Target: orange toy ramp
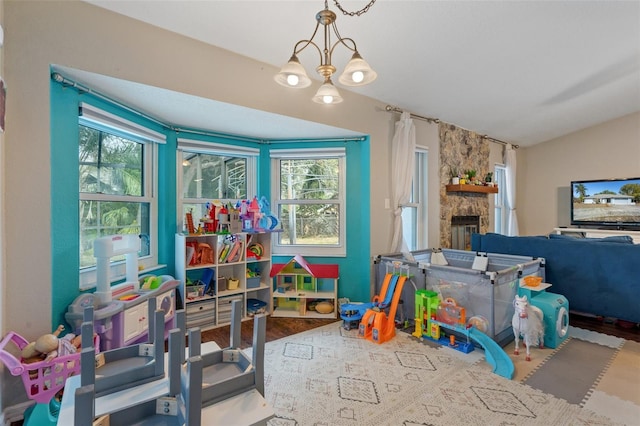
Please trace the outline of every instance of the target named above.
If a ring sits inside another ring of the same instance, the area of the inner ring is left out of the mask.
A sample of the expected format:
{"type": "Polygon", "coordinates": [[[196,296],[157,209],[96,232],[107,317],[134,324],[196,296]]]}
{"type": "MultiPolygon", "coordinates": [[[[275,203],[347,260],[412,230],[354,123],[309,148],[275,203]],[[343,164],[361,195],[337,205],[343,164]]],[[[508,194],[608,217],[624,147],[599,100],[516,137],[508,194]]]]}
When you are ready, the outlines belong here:
{"type": "Polygon", "coordinates": [[[374,323],[376,313],[380,313],[382,309],[390,305],[392,301],[392,297],[398,281],[398,275],[388,273],[385,277],[381,291],[379,295],[374,296],[373,301],[367,305],[360,321],[358,332],[359,337],[371,339],[374,323]]]}
{"type": "Polygon", "coordinates": [[[369,339],[376,343],[383,343],[392,339],[395,335],[395,317],[399,300],[401,296],[402,290],[407,277],[405,276],[399,276],[393,295],[393,298],[390,307],[389,314],[387,315],[383,312],[374,312],[373,325],[369,339]]]}
{"type": "Polygon", "coordinates": [[[382,313],[371,309],[367,309],[360,322],[358,332],[359,337],[362,337],[367,339],[371,339],[375,318],[376,314],[382,313]]]}

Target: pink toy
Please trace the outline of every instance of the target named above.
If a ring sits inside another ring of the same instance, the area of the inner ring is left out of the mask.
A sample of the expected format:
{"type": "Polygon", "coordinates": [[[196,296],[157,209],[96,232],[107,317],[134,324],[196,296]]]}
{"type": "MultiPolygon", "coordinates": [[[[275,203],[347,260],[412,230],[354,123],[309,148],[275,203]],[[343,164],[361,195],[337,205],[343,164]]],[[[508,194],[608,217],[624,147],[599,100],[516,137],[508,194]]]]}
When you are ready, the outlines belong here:
{"type": "Polygon", "coordinates": [[[249,204],[247,210],[247,215],[251,222],[251,229],[257,231],[261,231],[260,224],[260,220],[262,216],[259,205],[257,197],[254,196],[253,200],[249,204]]]}
{"type": "Polygon", "coordinates": [[[530,305],[526,295],[521,297],[516,295],[514,302],[515,312],[512,320],[512,324],[515,338],[515,345],[514,354],[519,356],[519,340],[521,336],[526,347],[526,360],[530,362],[530,345],[538,345],[542,349],[544,345],[544,333],[543,312],[536,306],[530,305]]]}
{"type": "MultiPolygon", "coordinates": [[[[19,360],[4,348],[10,343],[22,351],[29,343],[26,339],[14,332],[9,332],[0,343],[0,359],[5,365],[13,376],[21,376],[28,397],[39,403],[48,403],[64,386],[67,378],[80,372],[80,351],[63,355],[58,351],[58,355],[49,360],[45,360],[29,363],[19,360]]],[[[99,343],[99,338],[96,334],[94,338],[94,346],[98,353],[99,343]]],[[[66,348],[61,348],[62,352],[66,352],[66,348]]]]}

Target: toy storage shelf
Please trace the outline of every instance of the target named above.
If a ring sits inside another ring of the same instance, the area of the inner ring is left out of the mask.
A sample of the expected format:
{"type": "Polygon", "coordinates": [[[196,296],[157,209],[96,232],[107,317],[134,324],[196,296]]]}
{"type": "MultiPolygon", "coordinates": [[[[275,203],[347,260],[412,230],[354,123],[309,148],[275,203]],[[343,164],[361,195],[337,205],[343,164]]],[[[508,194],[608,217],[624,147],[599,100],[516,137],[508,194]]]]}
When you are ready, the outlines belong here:
{"type": "Polygon", "coordinates": [[[274,264],[271,271],[271,275],[273,279],[273,287],[272,295],[273,303],[272,317],[303,318],[313,318],[336,319],[338,310],[337,299],[338,265],[330,265],[309,264],[301,256],[297,256],[285,264],[274,264]],[[331,306],[330,312],[318,312],[314,306],[323,301],[324,308],[331,306]]]}
{"type": "Polygon", "coordinates": [[[271,288],[269,274],[271,267],[271,232],[253,233],[242,233],[233,234],[205,234],[199,235],[175,234],[175,276],[181,283],[178,288],[186,313],[187,328],[198,327],[204,330],[230,324],[229,307],[232,300],[242,300],[242,320],[252,318],[254,314],[249,308],[257,301],[264,305],[263,310],[267,313],[271,313],[271,288]],[[249,270],[254,277],[246,277],[249,270]],[[252,250],[259,246],[261,250],[252,250]]]}
{"type": "Polygon", "coordinates": [[[446,187],[446,192],[461,192],[484,193],[488,194],[493,193],[498,193],[498,187],[492,186],[474,185],[460,184],[456,185],[452,184],[448,184],[446,187]]]}

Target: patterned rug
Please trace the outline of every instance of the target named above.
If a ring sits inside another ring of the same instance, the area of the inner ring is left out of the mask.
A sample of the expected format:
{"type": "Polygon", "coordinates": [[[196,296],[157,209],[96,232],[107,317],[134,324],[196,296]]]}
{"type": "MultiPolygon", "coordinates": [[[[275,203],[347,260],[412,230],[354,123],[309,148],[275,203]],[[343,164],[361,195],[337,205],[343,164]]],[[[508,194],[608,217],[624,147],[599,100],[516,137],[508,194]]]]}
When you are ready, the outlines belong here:
{"type": "MultiPolygon", "coordinates": [[[[270,426],[397,425],[604,425],[635,424],[640,416],[640,344],[572,328],[570,337],[558,349],[532,349],[532,361],[526,362],[523,355],[513,358],[517,375],[512,381],[493,374],[480,349],[467,354],[419,341],[408,334],[399,332],[395,338],[381,345],[356,337],[356,330],[346,331],[339,322],[265,344],[265,387],[266,399],[276,412],[276,417],[268,422],[270,426]],[[601,346],[605,348],[598,355],[590,366],[592,356],[601,346]]],[[[507,354],[513,350],[507,346],[507,354]]]]}

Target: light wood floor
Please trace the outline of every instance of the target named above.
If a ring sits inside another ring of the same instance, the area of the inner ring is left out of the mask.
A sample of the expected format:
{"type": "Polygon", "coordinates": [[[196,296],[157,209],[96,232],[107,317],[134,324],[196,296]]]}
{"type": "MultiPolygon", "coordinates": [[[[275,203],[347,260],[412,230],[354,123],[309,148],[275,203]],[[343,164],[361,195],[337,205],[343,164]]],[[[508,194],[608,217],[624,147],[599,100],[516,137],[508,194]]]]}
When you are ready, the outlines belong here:
{"type": "MultiPolygon", "coordinates": [[[[321,319],[299,318],[275,318],[268,315],[267,320],[265,341],[269,342],[301,332],[339,321],[338,319],[321,319]]],[[[224,326],[202,332],[202,342],[212,341],[216,342],[220,347],[225,348],[230,344],[230,326],[224,326]]],[[[242,321],[241,334],[241,348],[243,349],[252,346],[253,332],[253,320],[242,321]]]]}

